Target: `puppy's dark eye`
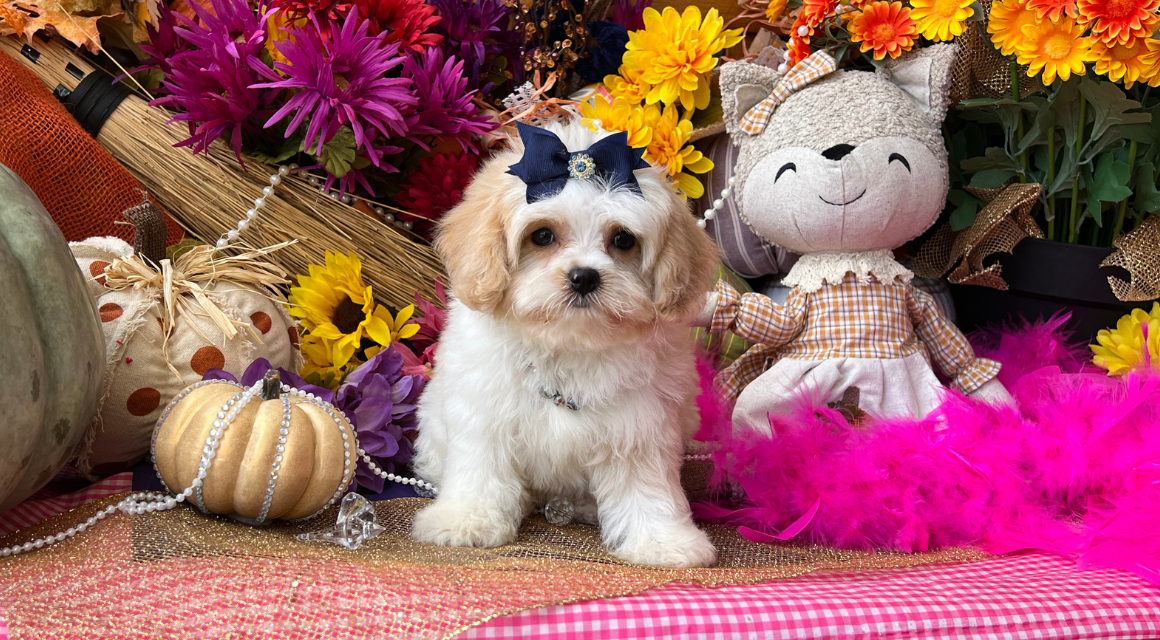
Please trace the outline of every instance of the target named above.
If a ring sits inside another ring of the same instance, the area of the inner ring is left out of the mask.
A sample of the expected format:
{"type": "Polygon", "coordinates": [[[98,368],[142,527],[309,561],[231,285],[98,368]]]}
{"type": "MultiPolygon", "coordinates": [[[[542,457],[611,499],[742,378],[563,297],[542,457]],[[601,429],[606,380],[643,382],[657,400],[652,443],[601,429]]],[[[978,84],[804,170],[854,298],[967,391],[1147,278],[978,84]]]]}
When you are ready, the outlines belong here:
{"type": "Polygon", "coordinates": [[[779,179],[781,175],[787,171],[794,171],[796,174],[796,165],[793,162],[787,163],[780,168],[775,176],[775,182],[779,179]]]}
{"type": "Polygon", "coordinates": [[[626,231],[620,231],[613,236],[612,241],[613,246],[620,250],[625,251],[631,250],[635,245],[636,239],[632,234],[626,231]]]}
{"type": "Polygon", "coordinates": [[[545,227],[533,231],[530,237],[531,240],[534,245],[542,247],[547,246],[553,243],[555,239],[554,235],[551,229],[545,227]]]}
{"type": "Polygon", "coordinates": [[[910,165],[905,157],[898,153],[892,153],[888,159],[888,164],[891,162],[898,161],[906,168],[909,173],[911,170],[910,165]]]}

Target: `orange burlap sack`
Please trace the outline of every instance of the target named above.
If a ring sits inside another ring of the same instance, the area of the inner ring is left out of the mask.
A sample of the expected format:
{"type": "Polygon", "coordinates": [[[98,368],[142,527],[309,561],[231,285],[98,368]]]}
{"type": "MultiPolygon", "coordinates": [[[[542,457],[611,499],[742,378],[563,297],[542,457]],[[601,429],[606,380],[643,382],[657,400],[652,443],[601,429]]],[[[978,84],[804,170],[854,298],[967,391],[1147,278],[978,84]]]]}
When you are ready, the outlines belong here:
{"type": "MultiPolygon", "coordinates": [[[[0,163],[10,168],[33,190],[68,240],[78,241],[95,236],[116,236],[131,242],[133,238],[133,226],[124,223],[122,212],[143,202],[144,192],[139,183],[91,136],[87,133],[36,75],[10,56],[0,52],[0,150],[0,163]]],[[[166,245],[172,244],[183,238],[183,232],[173,219],[166,215],[166,245]]]]}

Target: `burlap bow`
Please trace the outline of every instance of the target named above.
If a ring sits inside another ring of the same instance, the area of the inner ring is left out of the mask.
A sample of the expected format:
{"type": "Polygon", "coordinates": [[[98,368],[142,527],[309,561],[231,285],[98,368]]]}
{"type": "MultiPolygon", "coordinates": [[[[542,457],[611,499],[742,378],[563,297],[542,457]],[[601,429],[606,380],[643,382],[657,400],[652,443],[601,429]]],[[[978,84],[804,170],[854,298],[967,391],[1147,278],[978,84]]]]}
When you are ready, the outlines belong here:
{"type": "Polygon", "coordinates": [[[824,51],[816,51],[789,70],[768,97],[747,111],[739,124],[740,128],[750,135],[757,135],[764,131],[775,109],[795,92],[835,71],[838,67],[835,59],[824,51]]]}
{"type": "MultiPolygon", "coordinates": [[[[104,272],[104,286],[111,290],[135,290],[155,299],[161,305],[160,314],[162,322],[163,352],[168,363],[168,339],[180,314],[194,311],[193,302],[197,305],[196,311],[209,319],[228,339],[232,339],[242,330],[248,330],[260,344],[262,338],[249,322],[228,316],[214,300],[213,290],[227,284],[242,284],[271,289],[287,282],[284,270],[274,264],[256,259],[296,242],[288,241],[267,248],[248,251],[238,255],[215,257],[216,249],[208,245],[197,246],[173,260],[161,260],[159,266],[155,267],[138,254],[116,259],[104,272]]],[[[173,364],[168,365],[175,375],[179,375],[173,364]]]]}

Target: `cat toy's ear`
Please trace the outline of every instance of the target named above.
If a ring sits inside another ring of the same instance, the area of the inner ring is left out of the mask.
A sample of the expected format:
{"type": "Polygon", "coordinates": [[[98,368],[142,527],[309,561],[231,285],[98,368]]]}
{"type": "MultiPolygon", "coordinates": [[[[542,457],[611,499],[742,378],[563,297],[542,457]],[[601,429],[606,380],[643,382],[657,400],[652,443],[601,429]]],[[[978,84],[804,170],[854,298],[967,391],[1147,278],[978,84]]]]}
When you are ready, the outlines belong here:
{"type": "Polygon", "coordinates": [[[740,146],[749,138],[749,134],[740,129],[739,122],[751,108],[769,96],[782,76],[775,70],[765,66],[744,61],[736,61],[722,65],[719,78],[726,130],[735,144],[740,146]]]}
{"type": "Polygon", "coordinates": [[[877,71],[882,76],[903,90],[933,122],[942,123],[951,102],[952,71],[958,50],[958,44],[944,43],[922,48],[887,63],[877,71]]]}

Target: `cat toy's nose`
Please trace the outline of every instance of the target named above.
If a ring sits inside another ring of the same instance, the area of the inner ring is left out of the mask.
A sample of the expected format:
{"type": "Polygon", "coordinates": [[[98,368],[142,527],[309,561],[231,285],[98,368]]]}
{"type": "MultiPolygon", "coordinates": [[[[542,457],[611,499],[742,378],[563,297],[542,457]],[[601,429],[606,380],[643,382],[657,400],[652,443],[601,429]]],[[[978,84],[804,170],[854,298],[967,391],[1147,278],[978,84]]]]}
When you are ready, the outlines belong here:
{"type": "Polygon", "coordinates": [[[837,144],[823,151],[821,155],[829,160],[838,161],[854,150],[854,146],[847,144],[837,144]]]}

